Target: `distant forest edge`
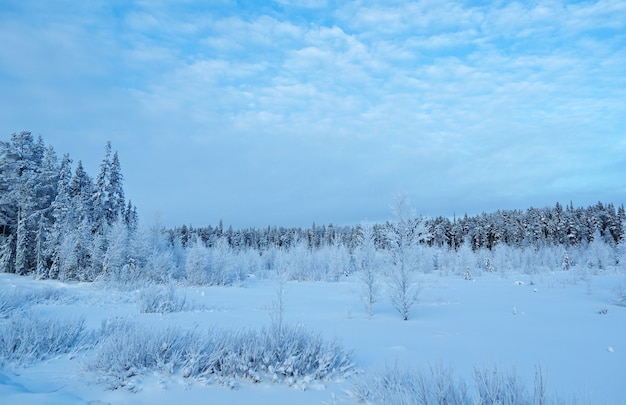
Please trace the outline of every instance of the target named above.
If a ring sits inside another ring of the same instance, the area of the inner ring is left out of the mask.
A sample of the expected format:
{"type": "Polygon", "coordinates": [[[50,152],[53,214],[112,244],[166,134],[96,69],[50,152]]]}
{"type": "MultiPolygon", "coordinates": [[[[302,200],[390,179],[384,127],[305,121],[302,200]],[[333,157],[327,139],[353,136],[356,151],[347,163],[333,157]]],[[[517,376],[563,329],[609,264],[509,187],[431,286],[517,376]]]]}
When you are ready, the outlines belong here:
{"type": "MultiPolygon", "coordinates": [[[[559,245],[573,247],[588,243],[599,237],[605,242],[613,246],[619,243],[624,235],[624,229],[626,214],[622,203],[617,210],[613,204],[600,202],[586,208],[575,208],[571,203],[564,208],[559,202],[554,207],[538,208],[529,208],[525,210],[499,210],[493,213],[449,219],[445,217],[428,218],[414,217],[413,222],[422,234],[420,238],[423,244],[430,246],[457,249],[465,245],[473,250],[492,249],[501,243],[513,247],[537,247],[559,245]]],[[[340,243],[351,249],[359,243],[361,234],[361,225],[347,226],[322,225],[318,226],[314,224],[309,228],[293,227],[269,227],[262,229],[251,228],[235,230],[231,227],[224,229],[221,223],[216,226],[197,228],[184,225],[168,231],[172,242],[178,240],[184,245],[198,237],[210,247],[219,239],[225,238],[232,248],[253,248],[261,250],[271,247],[289,248],[305,240],[309,248],[313,249],[340,243]]],[[[372,224],[378,249],[385,249],[386,241],[384,236],[388,228],[393,226],[393,222],[372,224]]]]}
{"type": "MultiPolygon", "coordinates": [[[[140,229],[137,208],[125,198],[121,168],[117,152],[112,153],[111,144],[107,142],[99,171],[93,180],[85,171],[80,160],[72,169],[72,160],[66,153],[60,160],[51,146],[45,146],[41,135],[36,140],[29,131],[11,135],[10,141],[0,141],[0,272],[31,274],[38,278],[91,281],[103,276],[121,279],[134,272],[148,271],[156,281],[176,278],[176,269],[191,268],[192,247],[202,244],[204,248],[228,249],[237,252],[252,250],[259,255],[271,250],[287,251],[297,246],[312,251],[338,245],[352,256],[363,241],[363,225],[344,226],[278,227],[238,229],[224,228],[222,224],[199,228],[185,225],[168,230],[158,224],[149,229],[140,229]]],[[[427,218],[411,215],[408,227],[422,246],[456,251],[462,248],[473,251],[492,250],[497,247],[532,248],[559,247],[566,250],[601,242],[614,249],[623,240],[626,214],[623,204],[617,208],[611,203],[599,203],[585,208],[575,208],[573,204],[523,210],[501,210],[491,213],[450,219],[445,217],[427,218]]],[[[396,225],[393,220],[371,225],[375,248],[384,251],[390,247],[389,233],[396,225]]]]}

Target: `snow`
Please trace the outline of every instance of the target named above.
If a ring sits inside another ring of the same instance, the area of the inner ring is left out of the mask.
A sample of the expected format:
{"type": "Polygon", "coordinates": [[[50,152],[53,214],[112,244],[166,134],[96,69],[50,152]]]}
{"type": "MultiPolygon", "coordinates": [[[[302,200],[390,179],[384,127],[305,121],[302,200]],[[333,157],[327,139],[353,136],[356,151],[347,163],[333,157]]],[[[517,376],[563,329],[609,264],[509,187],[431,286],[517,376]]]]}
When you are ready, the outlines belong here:
{"type": "MultiPolygon", "coordinates": [[[[506,370],[514,368],[531,390],[536,367],[540,366],[547,379],[547,391],[566,400],[591,398],[594,403],[626,404],[623,387],[626,358],[626,307],[614,305],[615,289],[624,282],[618,271],[601,274],[580,274],[562,271],[542,274],[490,273],[474,274],[474,280],[465,280],[462,275],[420,274],[422,286],[417,305],[412,308],[408,321],[404,322],[385,296],[374,305],[374,315],[370,320],[360,297],[363,286],[357,274],[335,282],[288,282],[285,286],[285,321],[320,333],[328,339],[338,339],[346,350],[354,350],[354,361],[363,374],[341,381],[306,381],[290,386],[284,383],[237,381],[236,388],[184,378],[180,374],[168,375],[151,374],[140,377],[136,393],[125,389],[109,390],[97,384],[95,376],[83,366],[93,354],[89,349],[25,364],[0,359],[0,400],[1,404],[152,404],[193,403],[247,403],[350,404],[355,402],[347,394],[356,379],[390,365],[425,368],[436,363],[451,367],[457,377],[464,378],[471,388],[474,368],[497,366],[506,370]]],[[[35,291],[45,289],[60,290],[58,297],[31,305],[39,316],[65,318],[83,316],[88,329],[98,329],[104,320],[118,317],[154,327],[175,326],[182,329],[219,327],[225,329],[258,328],[269,325],[271,312],[277,297],[278,282],[251,278],[241,287],[201,287],[179,286],[177,292],[186,298],[187,310],[163,314],[139,313],[139,289],[120,290],[100,283],[62,283],[55,281],[39,281],[8,274],[0,274],[0,291],[35,291]]]]}

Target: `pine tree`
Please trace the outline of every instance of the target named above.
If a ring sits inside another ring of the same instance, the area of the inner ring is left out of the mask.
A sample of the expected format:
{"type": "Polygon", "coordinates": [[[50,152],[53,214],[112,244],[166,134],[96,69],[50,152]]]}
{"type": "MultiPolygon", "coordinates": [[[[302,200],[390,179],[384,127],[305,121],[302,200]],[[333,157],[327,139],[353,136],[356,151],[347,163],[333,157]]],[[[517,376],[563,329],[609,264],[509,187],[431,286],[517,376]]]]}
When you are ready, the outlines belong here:
{"type": "MultiPolygon", "coordinates": [[[[10,240],[14,245],[15,252],[4,256],[7,257],[14,257],[14,262],[5,263],[5,271],[15,272],[22,275],[31,272],[35,267],[35,233],[37,225],[36,217],[41,205],[37,199],[37,186],[44,150],[41,136],[36,143],[30,132],[22,132],[18,134],[12,134],[10,142],[1,142],[0,147],[0,171],[3,175],[3,191],[0,202],[2,208],[3,232],[15,233],[15,237],[10,240]]],[[[12,244],[4,248],[13,248],[12,244]]],[[[10,239],[5,239],[5,243],[10,239]]]]}
{"type": "Polygon", "coordinates": [[[68,154],[65,154],[60,165],[59,173],[56,188],[56,195],[51,204],[51,215],[53,220],[50,232],[48,238],[48,243],[51,254],[51,262],[48,277],[54,279],[58,278],[62,263],[61,249],[65,235],[74,223],[74,213],[72,209],[71,190],[72,177],[71,168],[72,162],[68,154]]]}
{"type": "Polygon", "coordinates": [[[120,163],[117,152],[115,152],[112,159],[109,174],[106,191],[107,191],[108,204],[106,214],[107,220],[109,224],[113,223],[119,218],[123,218],[125,213],[125,200],[123,186],[123,175],[122,175],[120,163]]]}
{"type": "Polygon", "coordinates": [[[139,224],[139,220],[136,206],[134,206],[130,200],[129,200],[126,208],[124,212],[124,221],[131,234],[135,232],[138,228],[139,224]]]}
{"type": "Polygon", "coordinates": [[[10,234],[6,236],[3,236],[2,243],[0,246],[0,268],[2,272],[13,273],[15,272],[15,234],[10,234]]]}
{"type": "Polygon", "coordinates": [[[60,270],[60,278],[67,279],[90,280],[93,268],[90,251],[94,230],[93,198],[94,194],[92,180],[85,171],[80,160],[70,183],[70,192],[72,216],[66,222],[62,249],[63,265],[60,270]]]}
{"type": "Polygon", "coordinates": [[[40,177],[37,183],[37,194],[38,208],[40,212],[36,234],[36,245],[35,249],[36,263],[36,274],[38,278],[49,278],[49,271],[52,264],[52,260],[54,248],[53,239],[54,221],[52,205],[56,197],[57,189],[57,185],[60,173],[57,157],[52,145],[46,149],[40,173],[40,177]]]}
{"type": "MultiPolygon", "coordinates": [[[[616,251],[617,261],[619,265],[623,267],[626,266],[626,221],[621,221],[621,228],[620,239],[617,246],[616,251]]],[[[623,211],[623,205],[620,209],[623,211]]]]}
{"type": "Polygon", "coordinates": [[[123,186],[123,176],[121,172],[121,167],[117,151],[111,159],[111,142],[107,141],[105,148],[105,155],[101,163],[99,173],[96,179],[93,199],[94,205],[94,217],[96,221],[96,228],[101,230],[105,223],[110,226],[119,218],[124,218],[125,204],[123,186]]]}
{"type": "Polygon", "coordinates": [[[75,171],[70,183],[70,195],[73,209],[78,222],[84,221],[93,223],[93,200],[95,194],[93,190],[93,183],[91,179],[84,169],[81,161],[78,161],[75,171]]]}
{"type": "Polygon", "coordinates": [[[94,227],[95,231],[101,234],[105,231],[104,228],[105,222],[108,222],[108,216],[107,212],[110,211],[109,200],[107,193],[107,185],[111,167],[110,154],[111,156],[111,143],[107,141],[105,148],[105,155],[100,165],[100,169],[95,181],[92,199],[93,203],[93,213],[94,227]]]}

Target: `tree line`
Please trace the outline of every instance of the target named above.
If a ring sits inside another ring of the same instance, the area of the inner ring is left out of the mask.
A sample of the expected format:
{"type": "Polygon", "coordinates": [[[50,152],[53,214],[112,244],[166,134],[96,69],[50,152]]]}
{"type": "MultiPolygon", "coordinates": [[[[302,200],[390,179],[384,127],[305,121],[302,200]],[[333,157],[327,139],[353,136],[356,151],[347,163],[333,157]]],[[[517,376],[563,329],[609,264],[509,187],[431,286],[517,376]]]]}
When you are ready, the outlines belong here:
{"type": "Polygon", "coordinates": [[[553,247],[567,250],[596,243],[615,248],[624,238],[625,208],[599,202],[585,208],[575,208],[572,203],[564,207],[558,202],[554,207],[504,210],[472,216],[423,218],[411,211],[403,213],[402,225],[397,218],[382,223],[347,226],[315,225],[308,227],[224,228],[223,224],[197,228],[185,225],[168,229],[157,223],[149,228],[139,228],[137,208],[125,198],[120,161],[117,152],[112,151],[110,142],[106,143],[103,158],[95,179],[88,174],[79,160],[74,167],[69,155],[58,158],[53,147],[45,145],[41,136],[35,139],[29,131],[11,135],[10,141],[0,141],[0,271],[43,278],[92,281],[102,276],[122,280],[146,278],[156,282],[188,277],[224,284],[243,278],[254,268],[274,268],[281,259],[284,267],[311,268],[310,274],[332,274],[335,278],[343,269],[355,268],[356,257],[365,243],[373,251],[386,252],[394,256],[394,263],[404,256],[396,254],[402,239],[397,237],[400,229],[420,246],[455,252],[480,252],[502,247],[536,250],[553,247]],[[279,257],[280,252],[290,252],[289,256],[279,257]],[[310,263],[293,264],[306,258],[310,263]]]}
{"type": "MultiPolygon", "coordinates": [[[[441,216],[433,218],[413,218],[414,226],[420,228],[422,243],[430,247],[457,249],[467,245],[473,250],[492,249],[499,245],[524,248],[561,245],[567,247],[575,247],[592,242],[599,235],[602,241],[614,246],[623,238],[626,213],[623,204],[616,209],[613,203],[599,203],[585,207],[575,207],[571,202],[565,207],[557,202],[554,207],[530,208],[523,210],[499,210],[493,213],[450,218],[441,216]]],[[[221,220],[218,225],[197,228],[185,225],[168,230],[171,243],[180,243],[183,247],[198,238],[210,247],[223,237],[233,249],[253,248],[261,251],[273,247],[288,249],[304,240],[311,250],[340,243],[351,250],[359,245],[362,233],[362,225],[336,226],[332,224],[319,226],[315,224],[308,228],[296,227],[277,227],[234,229],[230,227],[225,230],[221,220]]],[[[385,236],[393,226],[393,220],[372,225],[377,249],[389,249],[389,241],[385,236]]]]}

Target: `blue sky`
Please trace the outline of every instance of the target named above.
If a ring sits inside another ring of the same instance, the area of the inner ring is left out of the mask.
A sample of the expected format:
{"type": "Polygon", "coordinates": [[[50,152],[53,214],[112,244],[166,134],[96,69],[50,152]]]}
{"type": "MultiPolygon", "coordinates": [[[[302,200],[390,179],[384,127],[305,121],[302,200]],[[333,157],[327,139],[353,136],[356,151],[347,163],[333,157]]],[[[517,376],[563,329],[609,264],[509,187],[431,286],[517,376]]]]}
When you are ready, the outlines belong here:
{"type": "Polygon", "coordinates": [[[344,224],[387,219],[394,193],[407,192],[416,211],[427,216],[474,214],[495,209],[553,205],[557,201],[587,206],[599,200],[621,204],[626,198],[626,2],[614,0],[596,1],[379,1],[282,0],[274,1],[64,1],[4,0],[0,6],[0,132],[5,140],[14,132],[29,130],[84,165],[95,176],[107,139],[120,154],[127,196],[137,205],[143,219],[151,220],[157,211],[165,224],[202,226],[223,221],[236,227],[277,225],[344,224]]]}

